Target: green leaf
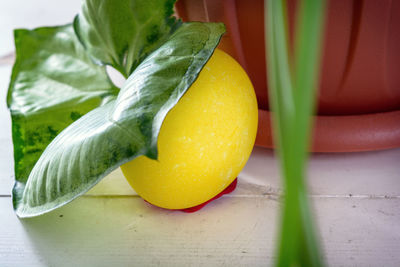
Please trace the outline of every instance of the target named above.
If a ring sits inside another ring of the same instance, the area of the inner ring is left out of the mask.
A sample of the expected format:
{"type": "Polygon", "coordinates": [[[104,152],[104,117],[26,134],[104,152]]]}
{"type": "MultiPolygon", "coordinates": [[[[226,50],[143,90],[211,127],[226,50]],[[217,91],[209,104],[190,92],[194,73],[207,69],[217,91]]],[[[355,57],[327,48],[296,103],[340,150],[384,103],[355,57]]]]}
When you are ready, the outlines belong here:
{"type": "Polygon", "coordinates": [[[116,98],[118,91],[109,80],[104,68],[94,64],[86,53],[76,37],[71,25],[57,27],[40,28],[33,30],[20,29],[15,31],[16,61],[14,65],[8,93],[7,101],[12,117],[12,132],[14,148],[15,172],[15,178],[16,182],[13,191],[13,195],[17,196],[22,194],[22,190],[32,168],[48,144],[65,128],[87,112],[116,98]]]}
{"type": "Polygon", "coordinates": [[[17,215],[21,217],[31,217],[45,213],[67,203],[86,192],[110,172],[122,164],[131,160],[140,155],[146,155],[155,159],[157,155],[157,138],[163,121],[165,117],[195,80],[217,45],[225,29],[223,24],[211,23],[185,23],[157,50],[145,59],[136,69],[126,82],[119,94],[117,99],[88,113],[72,124],[54,139],[52,143],[48,146],[30,174],[22,195],[18,195],[16,210],[17,215]]]}
{"type": "Polygon", "coordinates": [[[290,59],[290,55],[288,47],[287,8],[285,0],[279,0],[269,1],[265,0],[267,57],[270,100],[274,118],[274,134],[275,142],[278,146],[285,191],[285,200],[282,215],[281,233],[277,261],[277,266],[323,266],[323,261],[321,255],[308,200],[306,182],[306,166],[308,158],[307,150],[310,143],[310,135],[312,128],[312,113],[314,109],[314,97],[318,82],[321,35],[324,23],[324,14],[325,0],[306,0],[300,1],[297,17],[296,43],[294,53],[294,59],[290,59]]]}
{"type": "Polygon", "coordinates": [[[96,61],[100,63],[110,65],[118,70],[127,78],[133,71],[150,53],[161,45],[180,24],[172,15],[175,0],[149,0],[145,1],[133,0],[87,0],[83,2],[81,13],[75,18],[74,25],[75,31],[83,44],[96,61]]]}

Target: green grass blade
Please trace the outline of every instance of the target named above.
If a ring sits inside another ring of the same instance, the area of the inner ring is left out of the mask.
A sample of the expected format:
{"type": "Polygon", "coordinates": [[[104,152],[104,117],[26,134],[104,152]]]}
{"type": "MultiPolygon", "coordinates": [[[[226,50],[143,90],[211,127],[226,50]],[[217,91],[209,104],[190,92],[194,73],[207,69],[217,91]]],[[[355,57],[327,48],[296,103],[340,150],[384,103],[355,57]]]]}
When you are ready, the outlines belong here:
{"type": "MultiPolygon", "coordinates": [[[[314,110],[314,97],[316,89],[318,85],[319,67],[321,47],[320,43],[322,32],[322,28],[324,24],[324,16],[325,0],[302,0],[299,9],[299,14],[297,22],[296,35],[294,68],[295,96],[296,111],[300,113],[298,117],[301,120],[297,123],[302,125],[304,129],[301,140],[309,140],[309,136],[312,125],[312,121],[310,117],[314,110]]],[[[302,143],[307,146],[302,150],[305,151],[308,147],[308,141],[302,143]]]]}
{"type": "MultiPolygon", "coordinates": [[[[324,24],[325,4],[325,0],[303,0],[300,5],[297,23],[296,35],[294,68],[295,98],[296,110],[299,115],[296,120],[297,124],[296,129],[302,129],[299,133],[299,139],[303,141],[299,143],[298,151],[304,155],[303,170],[308,157],[307,150],[310,145],[310,137],[313,121],[311,117],[313,113],[315,105],[315,95],[318,84],[319,76],[321,47],[322,33],[324,24]]],[[[303,224],[302,235],[302,239],[304,251],[302,255],[309,255],[302,262],[304,266],[322,266],[323,264],[317,237],[308,202],[305,189],[302,197],[303,201],[299,202],[303,224]]]]}
{"type": "Polygon", "coordinates": [[[285,189],[285,200],[283,209],[280,241],[277,266],[323,266],[320,254],[318,241],[314,228],[307,196],[307,190],[305,182],[305,166],[308,156],[307,151],[312,124],[311,116],[314,105],[314,93],[318,78],[321,31],[323,26],[324,0],[306,0],[301,2],[298,17],[293,74],[291,70],[288,48],[287,25],[286,2],[282,0],[266,0],[266,35],[269,87],[271,106],[273,110],[274,136],[275,142],[278,146],[285,189]]]}
{"type": "MultiPolygon", "coordinates": [[[[278,152],[281,158],[287,158],[287,153],[289,149],[287,140],[290,133],[289,126],[287,118],[294,116],[294,104],[293,100],[284,102],[285,94],[291,96],[293,91],[292,86],[292,79],[289,70],[287,38],[285,19],[285,9],[283,1],[268,1],[265,6],[266,8],[266,26],[267,32],[266,36],[268,73],[269,81],[269,90],[271,106],[274,113],[273,119],[274,127],[274,137],[275,143],[281,148],[278,152]]],[[[292,242],[285,244],[281,242],[284,246],[279,247],[279,255],[285,254],[285,257],[279,257],[280,265],[289,265],[288,260],[296,257],[297,237],[292,242]]],[[[282,229],[286,229],[284,233],[288,236],[294,236],[299,230],[295,227],[299,224],[292,220],[296,218],[290,218],[293,213],[285,213],[284,217],[286,218],[282,223],[282,229]]],[[[286,165],[287,161],[282,161],[282,165],[286,165]]],[[[288,169],[288,167],[282,167],[283,170],[288,169]]],[[[281,239],[285,237],[281,236],[281,239]]]]}

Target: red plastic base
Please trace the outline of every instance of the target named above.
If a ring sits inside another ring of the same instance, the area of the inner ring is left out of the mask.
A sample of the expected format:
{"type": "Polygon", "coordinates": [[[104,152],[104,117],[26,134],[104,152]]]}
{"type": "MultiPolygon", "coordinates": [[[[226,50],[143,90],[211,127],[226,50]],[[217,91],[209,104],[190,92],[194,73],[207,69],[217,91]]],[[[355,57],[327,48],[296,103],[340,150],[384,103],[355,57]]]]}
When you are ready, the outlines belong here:
{"type": "Polygon", "coordinates": [[[237,177],[231,184],[220,193],[213,198],[199,205],[189,208],[184,209],[180,209],[180,211],[188,213],[192,213],[197,211],[201,209],[209,203],[221,197],[226,194],[228,194],[234,191],[237,185],[237,177]]]}
{"type": "MultiPolygon", "coordinates": [[[[232,192],[236,189],[237,183],[237,177],[232,183],[221,192],[217,195],[211,199],[199,205],[192,207],[184,209],[168,209],[166,210],[181,211],[187,213],[192,213],[198,211],[204,207],[211,202],[221,197],[226,194],[228,194],[232,192]]],[[[145,200],[148,203],[152,205],[152,204],[145,200]]]]}

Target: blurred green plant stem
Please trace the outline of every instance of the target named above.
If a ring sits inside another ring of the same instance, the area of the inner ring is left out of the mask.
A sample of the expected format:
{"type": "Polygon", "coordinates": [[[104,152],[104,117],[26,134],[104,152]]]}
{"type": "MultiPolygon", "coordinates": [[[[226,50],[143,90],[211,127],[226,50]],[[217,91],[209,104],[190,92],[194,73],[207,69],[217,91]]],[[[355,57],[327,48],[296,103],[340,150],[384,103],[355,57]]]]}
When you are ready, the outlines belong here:
{"type": "Polygon", "coordinates": [[[316,89],[318,85],[322,32],[324,24],[325,6],[325,0],[307,0],[299,1],[296,25],[294,50],[292,59],[289,52],[287,11],[286,0],[265,0],[265,12],[266,48],[269,90],[271,106],[273,111],[274,139],[278,149],[285,192],[281,226],[280,241],[278,249],[277,266],[324,266],[318,238],[312,216],[307,194],[306,177],[306,169],[308,158],[308,149],[310,145],[310,135],[313,124],[312,117],[316,89]]]}

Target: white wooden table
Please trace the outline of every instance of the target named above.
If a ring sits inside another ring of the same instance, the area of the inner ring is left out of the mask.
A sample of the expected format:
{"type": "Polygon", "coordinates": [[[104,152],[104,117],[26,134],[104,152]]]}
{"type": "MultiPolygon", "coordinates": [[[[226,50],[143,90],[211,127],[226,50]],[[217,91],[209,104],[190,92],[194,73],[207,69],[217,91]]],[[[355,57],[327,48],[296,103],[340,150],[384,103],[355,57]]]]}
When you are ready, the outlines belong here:
{"type": "MultiPolygon", "coordinates": [[[[269,266],[273,263],[279,222],[280,195],[281,191],[276,160],[271,150],[255,148],[250,160],[239,177],[238,187],[233,193],[210,204],[198,212],[189,214],[164,210],[151,206],[140,199],[125,181],[120,171],[115,171],[87,194],[64,207],[40,217],[20,221],[13,212],[10,193],[13,182],[13,161],[9,113],[6,108],[5,97],[12,66],[8,60],[0,60],[0,266],[203,266],[269,266]]],[[[318,222],[327,263],[331,266],[400,266],[400,148],[386,151],[346,154],[314,154],[310,162],[309,181],[311,195],[318,222]]],[[[79,0],[47,1],[43,0],[27,1],[0,1],[0,58],[13,51],[11,28],[19,27],[34,27],[42,25],[62,24],[71,21],[80,4],[79,0]]]]}

